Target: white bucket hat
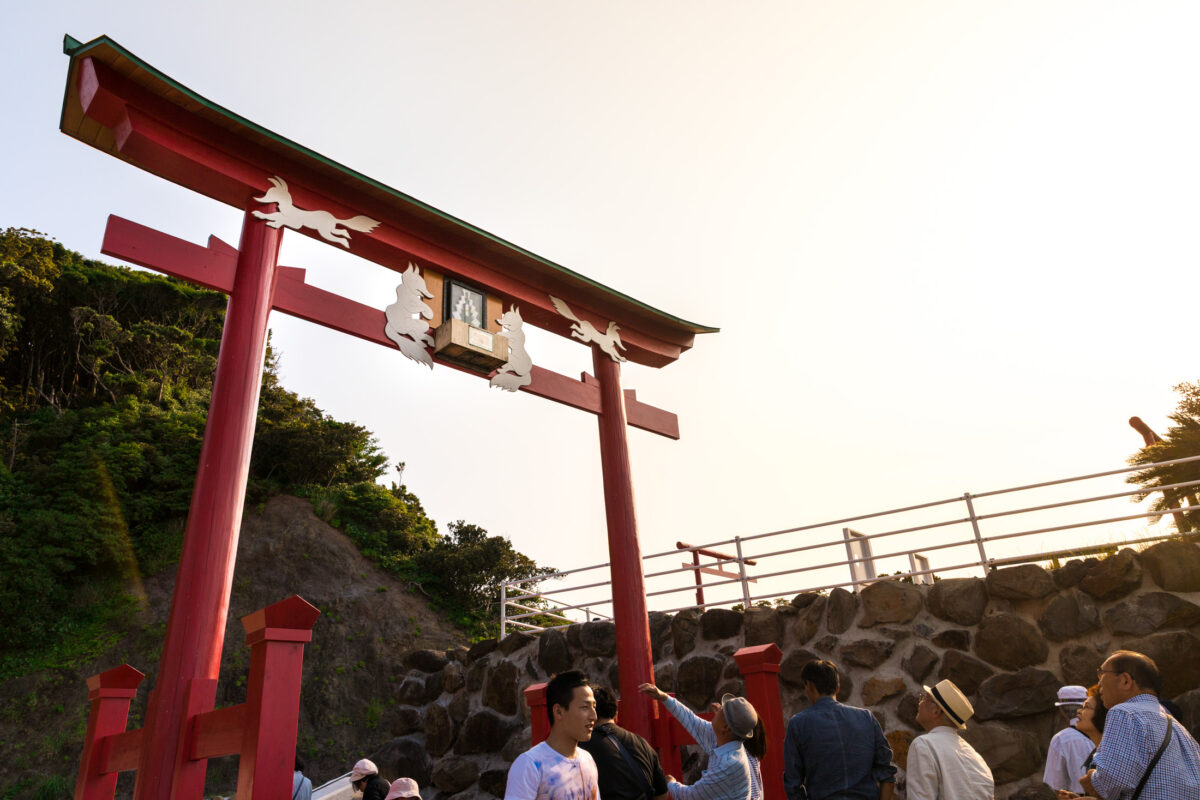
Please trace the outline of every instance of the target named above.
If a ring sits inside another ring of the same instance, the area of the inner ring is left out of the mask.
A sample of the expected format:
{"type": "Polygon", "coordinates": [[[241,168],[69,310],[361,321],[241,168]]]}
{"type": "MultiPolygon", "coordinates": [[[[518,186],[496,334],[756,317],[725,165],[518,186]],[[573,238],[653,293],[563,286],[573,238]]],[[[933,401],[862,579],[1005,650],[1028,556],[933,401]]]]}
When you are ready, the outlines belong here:
{"type": "Polygon", "coordinates": [[[1087,689],[1081,685],[1067,685],[1060,688],[1057,693],[1057,701],[1054,705],[1059,707],[1067,705],[1081,705],[1087,700],[1087,689]]]}

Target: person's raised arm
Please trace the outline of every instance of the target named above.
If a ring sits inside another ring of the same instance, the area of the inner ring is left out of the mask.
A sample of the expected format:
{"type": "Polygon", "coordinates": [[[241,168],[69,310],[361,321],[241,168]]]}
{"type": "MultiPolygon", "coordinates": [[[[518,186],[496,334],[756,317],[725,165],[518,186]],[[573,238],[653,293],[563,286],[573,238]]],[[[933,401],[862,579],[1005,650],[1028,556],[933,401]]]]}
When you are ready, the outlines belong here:
{"type": "Polygon", "coordinates": [[[658,702],[662,702],[668,698],[669,696],[660,689],[653,683],[641,683],[638,688],[640,692],[649,695],[658,702]]]}
{"type": "Polygon", "coordinates": [[[701,718],[677,700],[663,692],[651,683],[644,683],[639,686],[639,691],[652,697],[662,704],[679,722],[705,752],[710,752],[716,748],[716,737],[710,722],[701,718]]]}

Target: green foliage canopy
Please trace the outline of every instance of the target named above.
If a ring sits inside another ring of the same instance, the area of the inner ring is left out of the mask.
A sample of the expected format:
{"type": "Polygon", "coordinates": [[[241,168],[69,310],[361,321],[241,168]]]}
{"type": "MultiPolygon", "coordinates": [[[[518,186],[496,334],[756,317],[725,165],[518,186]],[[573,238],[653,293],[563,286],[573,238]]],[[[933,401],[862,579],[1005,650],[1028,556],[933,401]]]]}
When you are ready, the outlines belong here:
{"type": "MultiPolygon", "coordinates": [[[[34,231],[12,227],[0,233],[0,604],[16,611],[0,632],[0,675],[86,658],[135,607],[142,579],[177,562],[197,467],[226,304],[225,296],[180,281],[89,260],[34,231]]],[[[493,629],[499,581],[538,574],[538,567],[501,538],[459,521],[443,539],[417,499],[402,486],[377,484],[389,464],[369,429],[333,419],[314,404],[279,385],[277,354],[268,346],[250,474],[249,497],[260,499],[276,491],[306,495],[377,564],[415,582],[453,617],[479,634],[493,629]]]]}

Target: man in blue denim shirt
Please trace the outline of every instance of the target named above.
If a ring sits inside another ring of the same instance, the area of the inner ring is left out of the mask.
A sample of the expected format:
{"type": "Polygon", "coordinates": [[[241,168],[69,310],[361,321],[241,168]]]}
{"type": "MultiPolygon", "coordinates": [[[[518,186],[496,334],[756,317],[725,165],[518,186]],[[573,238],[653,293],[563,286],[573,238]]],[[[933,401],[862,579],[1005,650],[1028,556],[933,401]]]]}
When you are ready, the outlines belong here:
{"type": "Polygon", "coordinates": [[[788,800],[850,800],[890,800],[894,793],[895,767],[891,764],[892,752],[874,715],[867,710],[840,704],[835,698],[841,681],[836,666],[828,661],[809,661],[801,670],[801,679],[811,707],[793,716],[787,727],[784,749],[785,764],[784,783],[788,800]]]}

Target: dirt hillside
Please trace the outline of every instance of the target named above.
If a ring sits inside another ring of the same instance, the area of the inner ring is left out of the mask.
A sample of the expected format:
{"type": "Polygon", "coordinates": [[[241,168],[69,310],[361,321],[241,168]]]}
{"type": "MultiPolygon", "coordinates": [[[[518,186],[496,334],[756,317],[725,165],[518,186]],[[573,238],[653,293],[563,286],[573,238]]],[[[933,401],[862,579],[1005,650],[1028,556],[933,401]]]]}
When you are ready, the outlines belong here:
{"type": "MultiPolygon", "coordinates": [[[[429,608],[418,590],[407,587],[366,560],[347,537],[318,518],[307,500],[283,496],[270,499],[263,507],[247,509],[242,525],[217,702],[218,706],[241,703],[250,661],[240,617],[296,593],[323,611],[306,651],[298,749],[315,784],[339,775],[389,737],[394,721],[396,679],[406,671],[398,664],[399,655],[414,648],[442,649],[466,643],[462,634],[440,614],[429,608]]],[[[51,789],[72,790],[86,721],[86,677],[126,662],[147,674],[132,708],[130,727],[142,725],[146,699],[153,685],[174,583],[173,571],[144,581],[146,603],[135,625],[101,656],[84,668],[29,675],[0,685],[0,796],[8,797],[59,794],[51,789]]],[[[212,794],[232,794],[236,784],[236,758],[210,761],[208,788],[212,794]]],[[[131,796],[133,776],[122,776],[117,797],[131,796]]]]}

